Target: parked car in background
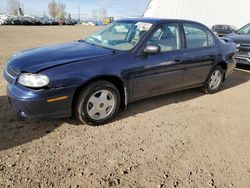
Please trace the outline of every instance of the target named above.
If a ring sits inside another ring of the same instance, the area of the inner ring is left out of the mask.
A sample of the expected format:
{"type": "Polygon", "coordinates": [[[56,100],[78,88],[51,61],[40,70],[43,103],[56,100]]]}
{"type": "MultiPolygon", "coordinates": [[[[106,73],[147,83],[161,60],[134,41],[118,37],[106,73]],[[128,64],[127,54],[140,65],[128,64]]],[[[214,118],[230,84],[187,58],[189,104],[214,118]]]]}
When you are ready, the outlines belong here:
{"type": "Polygon", "coordinates": [[[74,25],[78,23],[74,20],[72,19],[71,19],[64,19],[64,25],[74,25]]]}
{"type": "Polygon", "coordinates": [[[250,65],[250,23],[241,28],[241,29],[234,33],[228,34],[230,35],[225,36],[225,38],[231,40],[235,43],[238,50],[236,57],[237,63],[240,64],[250,65]]]}
{"type": "Polygon", "coordinates": [[[5,20],[4,20],[0,18],[0,25],[4,25],[6,23],[5,20]]]}
{"type": "Polygon", "coordinates": [[[0,15],[0,25],[59,25],[59,21],[61,25],[74,25],[78,22],[72,19],[60,19],[58,20],[49,18],[45,16],[43,17],[34,17],[26,15],[27,16],[22,16],[4,15],[0,15]]]}
{"type": "Polygon", "coordinates": [[[214,25],[213,27],[212,25],[212,30],[217,36],[222,37],[231,33],[239,31],[238,30],[235,26],[229,25],[214,25]]]}
{"type": "Polygon", "coordinates": [[[50,19],[46,17],[40,17],[42,18],[38,18],[42,26],[43,25],[52,25],[50,19]]]}
{"type": "Polygon", "coordinates": [[[5,15],[0,15],[0,25],[7,25],[11,24],[11,21],[9,16],[5,15]]]}
{"type": "Polygon", "coordinates": [[[14,16],[10,18],[10,23],[11,21],[10,25],[22,25],[23,23],[20,18],[19,19],[16,15],[14,18],[14,16]]]}
{"type": "Polygon", "coordinates": [[[136,18],[116,21],[100,31],[88,37],[84,40],[75,41],[67,44],[44,47],[24,51],[15,55],[7,62],[4,72],[4,77],[8,82],[7,91],[10,103],[14,109],[24,117],[45,118],[57,118],[75,115],[83,122],[94,125],[104,124],[112,120],[120,109],[125,107],[129,103],[142,99],[158,95],[195,87],[203,87],[206,93],[216,93],[225,79],[234,70],[236,63],[234,58],[236,50],[235,44],[225,42],[214,35],[212,31],[205,26],[196,22],[181,20],[153,19],[149,18],[136,18]]]}

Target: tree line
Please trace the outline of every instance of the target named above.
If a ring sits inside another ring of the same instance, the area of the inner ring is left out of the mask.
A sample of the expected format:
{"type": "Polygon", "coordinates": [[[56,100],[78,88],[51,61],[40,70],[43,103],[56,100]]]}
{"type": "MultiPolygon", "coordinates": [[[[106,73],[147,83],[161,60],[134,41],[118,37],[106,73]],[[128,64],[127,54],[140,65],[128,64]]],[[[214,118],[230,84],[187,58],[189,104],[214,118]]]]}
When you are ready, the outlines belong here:
{"type": "Polygon", "coordinates": [[[23,7],[22,9],[21,4],[19,0],[7,0],[7,5],[9,13],[12,15],[18,16],[19,15],[23,16],[24,15],[23,11],[23,7]]]}
{"type": "MultiPolygon", "coordinates": [[[[67,15],[66,10],[66,6],[65,4],[60,2],[59,0],[58,2],[55,0],[51,0],[48,5],[48,12],[51,17],[55,19],[55,18],[64,19],[66,16],[67,15]]],[[[12,15],[18,16],[18,15],[22,16],[24,15],[24,11],[22,6],[21,5],[20,0],[7,0],[7,4],[9,13],[12,15]]],[[[104,18],[108,18],[107,11],[105,8],[101,8],[98,10],[96,9],[92,10],[92,16],[93,20],[103,20],[104,18]]],[[[70,13],[69,15],[68,13],[68,18],[71,19],[70,13]]]]}
{"type": "MultiPolygon", "coordinates": [[[[48,5],[48,9],[49,15],[53,18],[61,18],[61,19],[65,18],[66,14],[66,5],[62,3],[58,2],[57,2],[54,0],[52,0],[48,5]]],[[[70,18],[70,13],[69,16],[70,18]]]]}
{"type": "MultiPolygon", "coordinates": [[[[66,16],[66,5],[62,3],[58,2],[57,2],[54,0],[52,0],[48,5],[48,11],[49,15],[53,18],[65,18],[66,16]]],[[[12,15],[18,16],[23,16],[24,14],[23,8],[19,0],[7,0],[7,2],[8,12],[12,15]]],[[[70,18],[70,15],[69,16],[70,18]]]]}

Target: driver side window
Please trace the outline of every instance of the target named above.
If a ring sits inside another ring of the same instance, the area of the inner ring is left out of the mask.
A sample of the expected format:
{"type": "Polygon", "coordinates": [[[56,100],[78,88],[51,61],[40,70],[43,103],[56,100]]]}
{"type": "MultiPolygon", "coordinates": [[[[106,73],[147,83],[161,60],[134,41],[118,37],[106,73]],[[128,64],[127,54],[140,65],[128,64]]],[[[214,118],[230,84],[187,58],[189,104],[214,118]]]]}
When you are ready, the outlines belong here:
{"type": "Polygon", "coordinates": [[[165,52],[169,51],[178,50],[180,49],[180,41],[179,28],[178,24],[164,24],[154,33],[147,43],[147,45],[153,44],[151,45],[157,45],[161,47],[161,52],[165,52]]]}

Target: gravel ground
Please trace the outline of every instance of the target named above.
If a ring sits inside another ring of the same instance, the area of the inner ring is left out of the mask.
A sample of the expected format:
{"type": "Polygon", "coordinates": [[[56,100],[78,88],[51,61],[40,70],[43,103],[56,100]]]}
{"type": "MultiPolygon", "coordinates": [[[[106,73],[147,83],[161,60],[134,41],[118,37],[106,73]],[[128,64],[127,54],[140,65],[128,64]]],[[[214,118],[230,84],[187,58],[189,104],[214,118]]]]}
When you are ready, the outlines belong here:
{"type": "MultiPolygon", "coordinates": [[[[127,110],[120,113],[117,119],[113,122],[104,126],[94,127],[79,124],[77,120],[70,118],[51,120],[32,120],[19,118],[9,105],[5,90],[7,84],[1,77],[0,82],[0,187],[160,187],[228,187],[245,188],[250,187],[250,70],[237,69],[225,82],[220,92],[212,95],[205,95],[198,89],[193,89],[144,100],[129,105],[127,110]]],[[[67,42],[84,37],[95,31],[98,27],[84,26],[26,27],[4,26],[0,28],[0,74],[2,74],[5,61],[16,52],[28,48],[51,44],[67,42]]]]}

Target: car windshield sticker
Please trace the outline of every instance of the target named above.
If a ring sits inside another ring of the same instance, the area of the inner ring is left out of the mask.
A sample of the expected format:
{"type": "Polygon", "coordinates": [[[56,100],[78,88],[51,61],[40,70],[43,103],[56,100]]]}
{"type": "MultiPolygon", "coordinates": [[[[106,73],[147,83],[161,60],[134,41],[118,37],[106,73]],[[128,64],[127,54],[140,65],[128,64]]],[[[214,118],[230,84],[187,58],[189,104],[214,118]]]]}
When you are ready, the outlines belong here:
{"type": "Polygon", "coordinates": [[[135,24],[138,28],[139,30],[143,30],[148,31],[152,26],[152,24],[150,23],[143,22],[139,22],[135,24]]]}

